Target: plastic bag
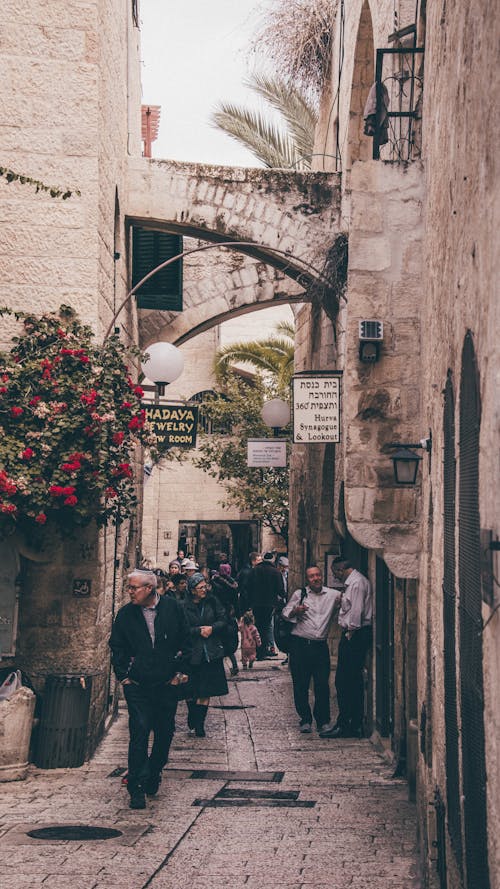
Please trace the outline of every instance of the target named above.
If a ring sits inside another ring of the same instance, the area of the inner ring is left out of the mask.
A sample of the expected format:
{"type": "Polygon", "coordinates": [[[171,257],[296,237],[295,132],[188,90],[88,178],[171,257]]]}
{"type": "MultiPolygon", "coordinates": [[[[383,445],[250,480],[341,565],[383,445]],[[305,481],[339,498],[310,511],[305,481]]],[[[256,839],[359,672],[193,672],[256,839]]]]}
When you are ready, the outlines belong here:
{"type": "Polygon", "coordinates": [[[9,700],[12,696],[22,685],[22,677],[20,669],[8,674],[4,681],[0,686],[0,701],[5,700],[9,700]]]}

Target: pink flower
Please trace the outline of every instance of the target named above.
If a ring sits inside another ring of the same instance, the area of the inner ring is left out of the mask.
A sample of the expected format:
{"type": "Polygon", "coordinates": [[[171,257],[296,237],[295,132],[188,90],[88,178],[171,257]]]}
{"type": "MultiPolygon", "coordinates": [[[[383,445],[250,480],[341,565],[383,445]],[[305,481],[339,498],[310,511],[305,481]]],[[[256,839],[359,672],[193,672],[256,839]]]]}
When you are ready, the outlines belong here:
{"type": "Polygon", "coordinates": [[[33,448],[32,450],[29,446],[22,451],[21,458],[24,460],[29,460],[33,457],[34,453],[33,448]]]}
{"type": "Polygon", "coordinates": [[[70,506],[74,506],[78,503],[78,498],[73,495],[69,495],[71,496],[66,497],[64,501],[64,505],[70,506]]]}
{"type": "Polygon", "coordinates": [[[36,406],[41,400],[41,396],[37,395],[39,396],[34,396],[29,402],[29,406],[36,406]]]}
{"type": "Polygon", "coordinates": [[[7,503],[9,504],[1,504],[0,509],[0,511],[4,513],[11,514],[15,513],[17,511],[17,507],[13,504],[11,503],[7,503]]]}
{"type": "Polygon", "coordinates": [[[117,497],[118,495],[117,491],[113,488],[111,487],[107,487],[104,492],[105,496],[107,499],[111,499],[117,497]]]}
{"type": "Polygon", "coordinates": [[[40,513],[35,517],[35,521],[39,524],[45,524],[47,520],[47,515],[46,517],[45,513],[40,513]]]}

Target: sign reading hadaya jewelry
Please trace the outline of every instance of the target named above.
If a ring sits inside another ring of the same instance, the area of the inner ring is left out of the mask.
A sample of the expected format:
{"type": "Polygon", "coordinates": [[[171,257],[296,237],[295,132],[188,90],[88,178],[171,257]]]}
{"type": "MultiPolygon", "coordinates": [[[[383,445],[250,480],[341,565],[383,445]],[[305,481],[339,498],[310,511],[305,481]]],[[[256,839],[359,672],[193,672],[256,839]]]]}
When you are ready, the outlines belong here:
{"type": "Polygon", "coordinates": [[[142,406],[146,414],[146,418],[158,440],[158,446],[161,451],[171,447],[196,448],[196,442],[198,415],[198,406],[171,404],[156,404],[144,403],[142,406]]]}
{"type": "Polygon", "coordinates": [[[292,383],[293,429],[293,443],[338,443],[340,439],[340,385],[341,371],[323,372],[305,372],[294,375],[292,383]]]}

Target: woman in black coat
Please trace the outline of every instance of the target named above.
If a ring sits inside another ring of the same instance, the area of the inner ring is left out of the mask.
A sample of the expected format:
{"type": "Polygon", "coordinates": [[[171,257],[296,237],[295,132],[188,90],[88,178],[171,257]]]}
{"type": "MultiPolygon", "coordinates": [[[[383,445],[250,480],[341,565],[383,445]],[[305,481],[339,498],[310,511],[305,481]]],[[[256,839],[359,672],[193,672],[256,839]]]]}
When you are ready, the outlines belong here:
{"type": "Polygon", "coordinates": [[[188,724],[190,729],[195,731],[196,737],[205,737],[204,725],[209,705],[210,697],[228,695],[228,688],[224,668],[224,650],[223,639],[227,629],[227,622],[224,608],[215,596],[207,593],[207,582],[201,573],[197,573],[188,578],[188,593],[183,604],[190,629],[192,648],[190,667],[190,682],[192,686],[192,697],[188,702],[188,724]]]}

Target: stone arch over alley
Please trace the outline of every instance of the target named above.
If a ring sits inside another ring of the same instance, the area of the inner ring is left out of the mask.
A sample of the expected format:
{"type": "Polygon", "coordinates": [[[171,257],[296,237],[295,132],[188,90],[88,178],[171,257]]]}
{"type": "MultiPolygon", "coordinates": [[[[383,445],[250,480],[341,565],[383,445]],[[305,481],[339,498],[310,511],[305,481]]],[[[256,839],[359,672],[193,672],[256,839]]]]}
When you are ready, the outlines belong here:
{"type": "Polygon", "coordinates": [[[303,301],[306,284],[321,274],[329,250],[340,230],[340,176],[333,173],[298,173],[294,171],[221,167],[153,160],[129,159],[127,218],[129,222],[215,243],[231,240],[242,243],[232,250],[232,260],[227,258],[227,250],[216,251],[219,261],[209,277],[185,286],[183,313],[140,312],[140,339],[143,346],[158,338],[180,343],[228,318],[272,305],[303,301]]]}

